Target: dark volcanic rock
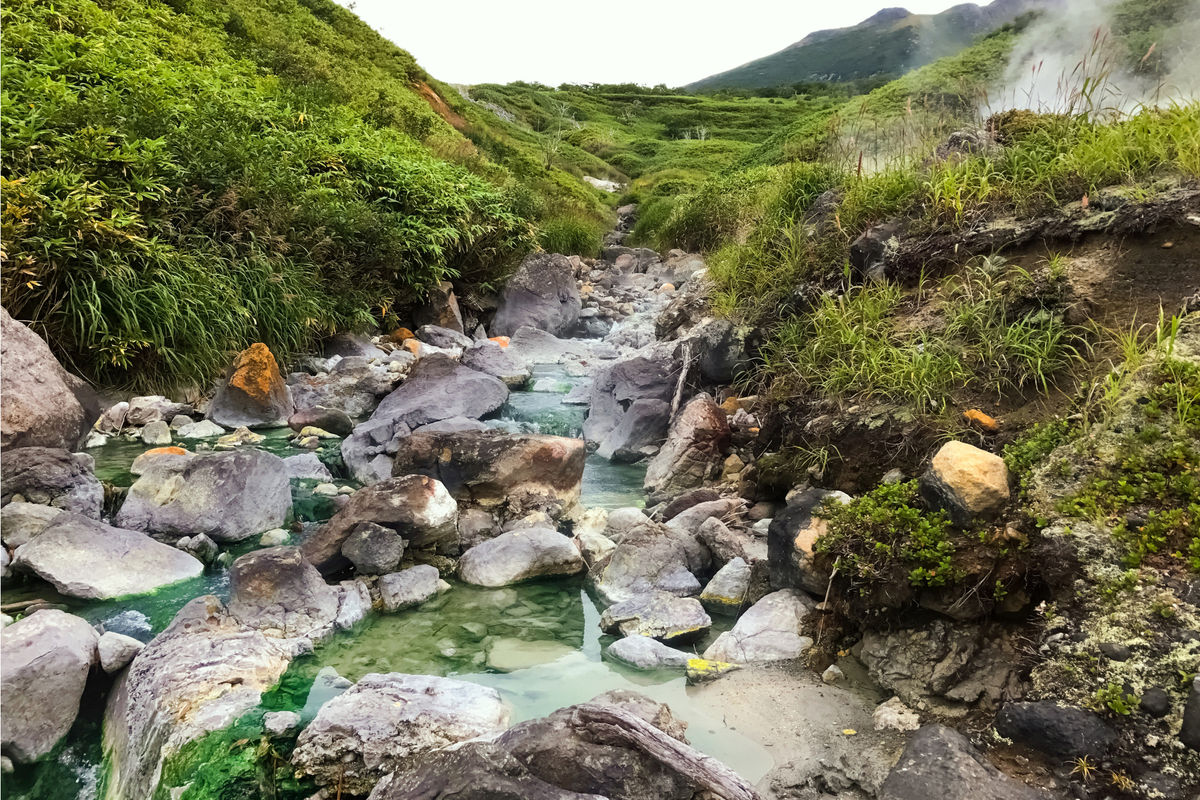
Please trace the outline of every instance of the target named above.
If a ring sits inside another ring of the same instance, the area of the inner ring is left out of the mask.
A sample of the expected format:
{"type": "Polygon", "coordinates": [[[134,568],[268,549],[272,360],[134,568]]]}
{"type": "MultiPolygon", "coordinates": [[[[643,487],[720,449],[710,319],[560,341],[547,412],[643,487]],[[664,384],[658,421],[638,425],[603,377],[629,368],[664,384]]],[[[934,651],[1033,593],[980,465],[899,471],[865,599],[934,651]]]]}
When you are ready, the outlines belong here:
{"type": "Polygon", "coordinates": [[[512,336],[520,327],[528,326],[546,331],[556,336],[567,334],[577,322],[581,306],[581,301],[572,266],[567,258],[559,254],[535,253],[528,255],[505,286],[491,328],[493,335],[512,336]]]}
{"type": "Polygon", "coordinates": [[[0,464],[0,495],[4,504],[10,503],[15,495],[20,495],[25,501],[45,505],[99,519],[103,500],[103,487],[94,474],[94,461],[90,455],[53,448],[28,446],[6,450],[0,464]]]}
{"type": "Polygon", "coordinates": [[[995,728],[1001,735],[1053,757],[1067,759],[1088,756],[1094,758],[1103,758],[1116,740],[1116,733],[1095,713],[1079,708],[1058,705],[1051,701],[1007,703],[996,717],[995,728]]]}
{"type": "Polygon", "coordinates": [[[946,800],[1047,800],[1046,795],[1006,776],[994,767],[958,732],[941,725],[927,725],[912,736],[898,762],[883,783],[877,800],[928,800],[932,796],[946,800]]]}

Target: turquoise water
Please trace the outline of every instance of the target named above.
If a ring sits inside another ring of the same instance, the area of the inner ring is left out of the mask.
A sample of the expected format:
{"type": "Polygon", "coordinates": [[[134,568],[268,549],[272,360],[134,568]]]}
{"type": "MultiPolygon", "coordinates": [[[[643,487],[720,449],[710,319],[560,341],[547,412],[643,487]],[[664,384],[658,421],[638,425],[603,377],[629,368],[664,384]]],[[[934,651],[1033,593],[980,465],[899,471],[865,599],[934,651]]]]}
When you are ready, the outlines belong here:
{"type": "MultiPolygon", "coordinates": [[[[337,635],[313,654],[295,661],[285,679],[287,700],[263,698],[270,707],[292,706],[309,719],[332,694],[328,688],[311,689],[318,671],[326,667],[353,681],[368,673],[393,671],[451,676],[496,688],[511,707],[514,722],[541,716],[614,688],[633,689],[669,705],[676,716],[689,722],[688,737],[699,749],[718,758],[754,782],[772,766],[770,754],[747,738],[726,729],[714,711],[696,700],[679,672],[641,673],[604,660],[600,654],[611,638],[599,633],[599,609],[579,578],[488,590],[455,582],[451,591],[420,608],[397,614],[373,616],[352,631],[337,635]]],[[[147,596],[100,603],[62,598],[40,584],[5,582],[4,602],[36,596],[61,604],[93,623],[146,641],[163,629],[186,602],[202,594],[228,595],[228,570],[215,566],[200,577],[147,596]]],[[[3,780],[3,796],[36,800],[95,799],[100,771],[99,731],[102,705],[84,707],[73,731],[50,757],[3,780]]],[[[585,407],[562,404],[563,393],[580,381],[557,367],[538,367],[534,379],[552,379],[555,391],[515,391],[492,424],[510,430],[580,437],[585,407]]],[[[584,506],[608,508],[643,504],[644,465],[613,464],[592,454],[586,461],[582,491],[584,506]]],[[[139,441],[114,440],[90,453],[96,458],[98,477],[117,486],[130,486],[129,465],[147,447],[139,441]]],[[[310,523],[327,519],[334,511],[331,501],[312,497],[313,481],[292,482],[297,520],[310,523]]],[[[304,452],[289,446],[287,429],[270,431],[259,447],[283,456],[304,452]]],[[[229,549],[234,557],[258,547],[256,537],[229,549]]],[[[190,449],[204,449],[211,441],[179,443],[190,449]]],[[[335,442],[323,449],[337,451],[335,442]]]]}

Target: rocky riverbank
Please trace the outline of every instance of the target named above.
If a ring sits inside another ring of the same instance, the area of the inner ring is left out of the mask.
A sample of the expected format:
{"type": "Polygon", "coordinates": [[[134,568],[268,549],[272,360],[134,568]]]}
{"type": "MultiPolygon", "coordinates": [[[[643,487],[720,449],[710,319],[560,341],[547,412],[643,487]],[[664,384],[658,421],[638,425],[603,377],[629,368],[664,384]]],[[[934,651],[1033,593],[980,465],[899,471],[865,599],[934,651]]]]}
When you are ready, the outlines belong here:
{"type": "MultiPolygon", "coordinates": [[[[1031,681],[1029,647],[1055,585],[1053,538],[1025,534],[1013,510],[1026,501],[1003,458],[968,441],[948,441],[927,453],[921,474],[887,476],[880,490],[858,499],[818,483],[779,487],[762,432],[772,405],[731,388],[750,363],[749,332],[713,315],[703,258],[624,246],[636,209],[625,206],[600,260],[539,253],[528,256],[495,299],[461,306],[447,283],[405,328],[369,337],[341,333],[286,373],[263,344],[239,353],[214,391],[190,403],[149,395],[103,404],[60,366],[34,333],[4,314],[3,548],[6,616],[3,634],[4,784],[16,797],[47,797],[65,753],[104,726],[83,796],[467,798],[918,798],[935,788],[948,798],[1062,797],[1079,769],[1125,774],[1130,735],[1092,709],[1051,702],[1049,678],[1031,681]],[[842,530],[892,522],[897,497],[924,504],[940,527],[912,520],[933,560],[921,575],[893,574],[898,561],[846,545],[842,530]],[[980,532],[975,564],[951,562],[936,537],[954,528],[980,532]],[[620,476],[638,503],[601,500],[596,472],[620,476]],[[704,720],[693,734],[682,717],[704,720]]],[[[1158,722],[1140,733],[1165,743],[1152,777],[1167,798],[1193,781],[1200,694],[1167,688],[1158,722]]],[[[1191,623],[1192,607],[1177,610],[1178,630],[1191,623]]],[[[1186,671],[1190,644],[1172,662],[1186,671]]]]}

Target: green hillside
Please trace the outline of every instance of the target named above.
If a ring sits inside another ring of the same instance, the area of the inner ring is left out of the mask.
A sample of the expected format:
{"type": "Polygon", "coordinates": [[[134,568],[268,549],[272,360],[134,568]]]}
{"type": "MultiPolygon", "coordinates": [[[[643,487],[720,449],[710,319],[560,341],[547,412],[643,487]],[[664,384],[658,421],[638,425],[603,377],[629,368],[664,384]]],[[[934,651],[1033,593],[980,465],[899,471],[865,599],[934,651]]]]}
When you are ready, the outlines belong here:
{"type": "Polygon", "coordinates": [[[996,0],[987,6],[962,4],[936,15],[914,14],[902,8],[884,9],[858,25],[841,29],[818,31],[778,52],[690,84],[687,88],[693,91],[709,91],[717,89],[775,87],[810,81],[846,81],[876,77],[896,77],[907,71],[960,51],[980,36],[1014,20],[1023,13],[1040,5],[1036,0],[996,0]]]}
{"type": "Polygon", "coordinates": [[[419,297],[435,281],[453,277],[473,285],[495,280],[536,241],[538,221],[565,216],[599,230],[608,214],[599,194],[546,158],[528,134],[463,100],[428,77],[412,58],[331,0],[277,0],[266,5],[239,0],[65,0],[56,4],[18,0],[3,6],[3,289],[5,305],[16,318],[31,320],[72,369],[101,384],[166,385],[208,381],[230,352],[259,339],[285,357],[323,334],[372,322],[419,297]]]}

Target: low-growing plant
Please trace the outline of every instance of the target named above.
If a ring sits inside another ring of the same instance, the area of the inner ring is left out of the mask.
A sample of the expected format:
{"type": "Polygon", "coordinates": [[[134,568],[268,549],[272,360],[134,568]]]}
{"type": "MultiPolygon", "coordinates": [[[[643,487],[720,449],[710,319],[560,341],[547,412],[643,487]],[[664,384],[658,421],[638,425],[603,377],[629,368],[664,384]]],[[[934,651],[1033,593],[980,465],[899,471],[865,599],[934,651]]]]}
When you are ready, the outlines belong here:
{"type": "Polygon", "coordinates": [[[542,222],[539,226],[538,240],[541,248],[547,252],[568,255],[576,255],[593,258],[600,254],[601,244],[601,231],[593,221],[576,217],[557,217],[542,222]]]}

